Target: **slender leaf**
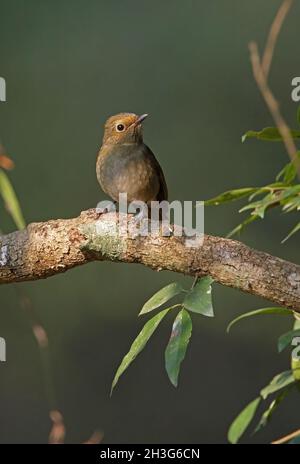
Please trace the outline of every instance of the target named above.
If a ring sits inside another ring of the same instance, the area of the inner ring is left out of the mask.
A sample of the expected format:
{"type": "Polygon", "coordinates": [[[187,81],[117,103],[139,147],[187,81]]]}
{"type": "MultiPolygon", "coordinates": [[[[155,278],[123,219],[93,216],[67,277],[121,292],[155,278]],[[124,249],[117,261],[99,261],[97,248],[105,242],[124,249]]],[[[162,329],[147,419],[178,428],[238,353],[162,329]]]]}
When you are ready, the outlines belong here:
{"type": "MultiPolygon", "coordinates": [[[[255,131],[251,130],[245,133],[242,137],[242,142],[246,142],[244,141],[249,138],[254,138],[265,141],[278,142],[282,141],[283,140],[281,135],[277,128],[273,127],[267,127],[259,131],[255,131]]],[[[299,139],[300,137],[300,131],[298,130],[290,130],[291,134],[294,139],[299,139]]]]}
{"type": "Polygon", "coordinates": [[[263,399],[265,399],[270,395],[296,382],[293,375],[293,371],[289,370],[290,371],[285,371],[275,376],[272,380],[266,387],[262,389],[260,393],[263,399]]]}
{"type": "Polygon", "coordinates": [[[227,236],[227,238],[231,238],[233,236],[237,234],[240,234],[246,226],[258,219],[260,218],[256,215],[250,215],[249,217],[240,224],[237,226],[232,230],[231,230],[227,236]]]}
{"type": "Polygon", "coordinates": [[[285,333],[279,337],[278,342],[278,350],[280,354],[287,346],[290,346],[294,337],[300,337],[300,329],[296,330],[293,330],[286,333],[285,333]]]}
{"type": "Polygon", "coordinates": [[[233,444],[236,444],[244,433],[252,420],[255,414],[261,400],[262,399],[258,397],[246,406],[242,411],[236,418],[231,425],[228,432],[228,441],[233,444]]]}
{"type": "Polygon", "coordinates": [[[138,355],[144,348],[158,326],[170,308],[167,308],[156,315],[145,324],[141,331],[132,344],[129,351],[125,356],[122,361],[117,371],[113,380],[111,390],[111,394],[118,381],[121,376],[138,355]]]}
{"type": "Polygon", "coordinates": [[[300,185],[296,185],[284,188],[280,190],[273,190],[265,196],[265,197],[258,201],[253,202],[245,206],[238,211],[243,212],[251,209],[253,210],[251,214],[259,217],[264,218],[265,212],[269,207],[278,204],[284,204],[292,200],[290,199],[294,197],[299,195],[300,191],[300,185]]]}
{"type": "Polygon", "coordinates": [[[202,277],[196,284],[185,297],[183,302],[183,306],[190,311],[209,317],[213,317],[214,315],[212,300],[212,291],[211,284],[213,283],[213,279],[210,277],[202,277]]]}
{"type": "Polygon", "coordinates": [[[281,403],[286,396],[290,389],[288,386],[287,388],[282,391],[270,404],[267,409],[263,413],[259,422],[255,429],[254,433],[256,433],[259,431],[268,424],[271,418],[275,411],[281,403]]]}
{"type": "Polygon", "coordinates": [[[252,202],[253,199],[258,196],[263,194],[264,193],[274,193],[275,191],[279,191],[283,189],[286,189],[287,187],[286,183],[282,182],[274,182],[276,183],[269,184],[265,186],[258,188],[257,188],[256,192],[252,193],[249,197],[249,202],[252,202]]]}
{"type": "Polygon", "coordinates": [[[21,209],[17,197],[9,179],[5,172],[0,168],[0,193],[3,198],[5,204],[7,209],[19,230],[25,228],[25,221],[23,217],[21,209]]]}
{"type": "Polygon", "coordinates": [[[283,212],[287,213],[291,212],[295,210],[300,210],[300,196],[296,196],[288,199],[280,203],[283,205],[282,211],[283,209],[283,212]]]}
{"type": "Polygon", "coordinates": [[[191,335],[192,331],[192,321],[188,312],[183,308],[178,314],[173,324],[171,335],[165,352],[165,364],[167,373],[172,384],[176,387],[178,383],[178,377],[180,369],[181,364],[184,359],[191,335]]]}
{"type": "Polygon", "coordinates": [[[262,199],[258,201],[249,204],[245,206],[239,210],[240,213],[248,210],[253,209],[253,211],[251,214],[259,217],[263,220],[265,213],[266,209],[270,207],[270,206],[279,202],[280,200],[278,194],[274,193],[270,193],[267,195],[262,199]]]}
{"type": "Polygon", "coordinates": [[[276,178],[276,180],[280,180],[282,178],[284,182],[284,183],[289,184],[293,182],[297,175],[297,170],[294,162],[290,162],[280,171],[276,178]]]}
{"type": "Polygon", "coordinates": [[[282,242],[283,243],[284,243],[300,230],[300,221],[292,230],[284,239],[282,242]]]}
{"type": "Polygon", "coordinates": [[[300,191],[300,184],[298,184],[296,185],[290,186],[282,191],[282,192],[279,198],[281,200],[283,200],[296,195],[299,195],[300,191]]]}
{"type": "Polygon", "coordinates": [[[253,316],[270,314],[289,315],[293,315],[293,311],[286,308],[276,307],[270,307],[268,308],[264,308],[252,311],[241,315],[236,318],[232,321],[230,323],[227,328],[227,332],[229,332],[233,326],[234,325],[238,322],[242,320],[253,316]]]}
{"type": "Polygon", "coordinates": [[[150,298],[144,305],[142,309],[139,314],[140,315],[145,314],[159,307],[177,295],[183,292],[184,291],[182,287],[179,283],[175,282],[168,285],[161,289],[150,298]]]}
{"type": "Polygon", "coordinates": [[[252,194],[258,190],[258,188],[242,188],[240,189],[234,189],[236,190],[227,191],[211,199],[207,200],[204,202],[205,206],[214,205],[219,205],[219,204],[233,201],[238,200],[244,197],[252,194]]]}

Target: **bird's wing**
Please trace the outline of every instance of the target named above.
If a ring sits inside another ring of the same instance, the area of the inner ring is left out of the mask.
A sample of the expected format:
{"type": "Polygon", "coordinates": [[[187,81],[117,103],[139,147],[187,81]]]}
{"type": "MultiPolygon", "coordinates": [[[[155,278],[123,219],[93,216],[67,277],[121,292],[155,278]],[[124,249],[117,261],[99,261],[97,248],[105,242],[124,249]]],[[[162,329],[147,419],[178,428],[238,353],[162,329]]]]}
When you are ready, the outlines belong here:
{"type": "Polygon", "coordinates": [[[159,191],[156,198],[157,201],[161,201],[168,200],[168,190],[164,174],[162,169],[154,154],[148,146],[144,145],[146,152],[147,159],[148,158],[150,158],[154,168],[159,178],[159,182],[160,186],[159,191]]]}

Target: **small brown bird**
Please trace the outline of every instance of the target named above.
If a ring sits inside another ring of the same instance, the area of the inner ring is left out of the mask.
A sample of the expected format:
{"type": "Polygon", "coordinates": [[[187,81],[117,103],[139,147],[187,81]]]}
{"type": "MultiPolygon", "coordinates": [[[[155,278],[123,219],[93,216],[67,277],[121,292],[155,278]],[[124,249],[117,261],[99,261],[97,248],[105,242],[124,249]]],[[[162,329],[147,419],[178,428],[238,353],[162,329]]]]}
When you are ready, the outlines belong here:
{"type": "Polygon", "coordinates": [[[142,117],[132,113],[121,113],[111,117],[106,121],[102,145],[97,158],[96,167],[97,178],[103,191],[115,201],[118,201],[120,193],[126,193],[128,202],[141,201],[148,203],[155,200],[162,201],[168,199],[168,194],[166,182],[162,169],[151,150],[143,143],[142,127],[142,123],[148,115],[143,113],[142,117]]]}

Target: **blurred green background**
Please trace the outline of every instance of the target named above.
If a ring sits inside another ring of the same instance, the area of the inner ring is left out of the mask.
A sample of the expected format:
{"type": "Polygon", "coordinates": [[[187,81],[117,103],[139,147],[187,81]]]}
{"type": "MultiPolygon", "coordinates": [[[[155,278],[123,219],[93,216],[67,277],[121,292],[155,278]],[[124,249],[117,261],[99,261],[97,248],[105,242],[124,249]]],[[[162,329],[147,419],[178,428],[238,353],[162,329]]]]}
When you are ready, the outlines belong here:
{"type": "MultiPolygon", "coordinates": [[[[262,45],[280,1],[258,0],[162,1],[128,0],[124,1],[84,0],[0,0],[0,74],[7,81],[7,103],[0,103],[0,138],[17,166],[10,176],[17,190],[27,222],[75,216],[104,198],[95,178],[95,158],[102,139],[102,125],[109,115],[122,111],[151,114],[144,126],[145,139],[159,159],[165,171],[171,199],[186,200],[207,199],[226,189],[270,183],[288,159],[282,145],[251,141],[241,145],[241,136],[247,129],[257,129],[273,124],[252,78],[247,45],[254,38],[262,45]]],[[[233,418],[277,372],[288,368],[288,353],[278,356],[276,352],[276,336],[290,328],[291,321],[278,317],[263,317],[240,325],[228,336],[225,332],[226,325],[235,316],[247,310],[268,306],[267,302],[215,284],[214,291],[215,320],[195,316],[193,336],[181,373],[178,390],[172,388],[164,371],[163,351],[168,339],[172,318],[164,321],[147,347],[121,380],[111,399],[108,392],[117,366],[144,322],[137,315],[144,301],[163,285],[178,279],[190,286],[192,280],[166,272],[156,273],[140,265],[92,263],[44,281],[20,284],[30,296],[49,335],[54,381],[59,407],[65,418],[68,442],[83,442],[97,428],[103,430],[105,443],[226,443],[226,431],[233,418]]],[[[50,425],[39,353],[25,313],[20,308],[13,286],[2,286],[0,290],[0,335],[7,341],[7,363],[0,363],[0,442],[47,442],[50,425]]],[[[296,50],[300,3],[296,2],[281,34],[271,72],[271,83],[289,123],[295,124],[296,104],[291,101],[291,79],[299,74],[299,54],[296,50]]],[[[240,238],[247,244],[293,261],[300,261],[297,235],[283,246],[280,242],[296,220],[274,211],[267,219],[251,226],[240,238]]],[[[289,399],[275,415],[272,425],[256,436],[248,438],[249,442],[266,442],[299,426],[297,408],[299,397],[289,399]]],[[[237,214],[238,204],[206,209],[206,232],[223,236],[243,218],[237,214]]],[[[1,203],[1,228],[8,232],[14,228],[1,203]]]]}

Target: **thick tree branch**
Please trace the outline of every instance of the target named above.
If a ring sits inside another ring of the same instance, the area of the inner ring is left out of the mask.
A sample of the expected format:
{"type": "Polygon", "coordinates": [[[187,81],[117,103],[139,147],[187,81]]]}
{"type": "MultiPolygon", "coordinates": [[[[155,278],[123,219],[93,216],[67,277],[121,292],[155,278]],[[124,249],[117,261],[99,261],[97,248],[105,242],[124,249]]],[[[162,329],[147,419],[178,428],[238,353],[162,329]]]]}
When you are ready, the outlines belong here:
{"type": "MultiPolygon", "coordinates": [[[[99,218],[94,209],[82,213],[78,218],[53,220],[42,223],[32,223],[24,230],[0,236],[0,284],[41,279],[66,271],[71,268],[96,260],[104,260],[142,264],[156,270],[169,270],[192,276],[211,275],[217,282],[267,299],[273,302],[300,312],[300,266],[253,249],[237,241],[206,235],[202,246],[188,248],[185,237],[172,237],[152,236],[131,238],[111,233],[119,223],[119,217],[115,218],[113,214],[105,214],[99,218]]],[[[125,221],[130,221],[130,216],[126,216],[125,221]]]]}

